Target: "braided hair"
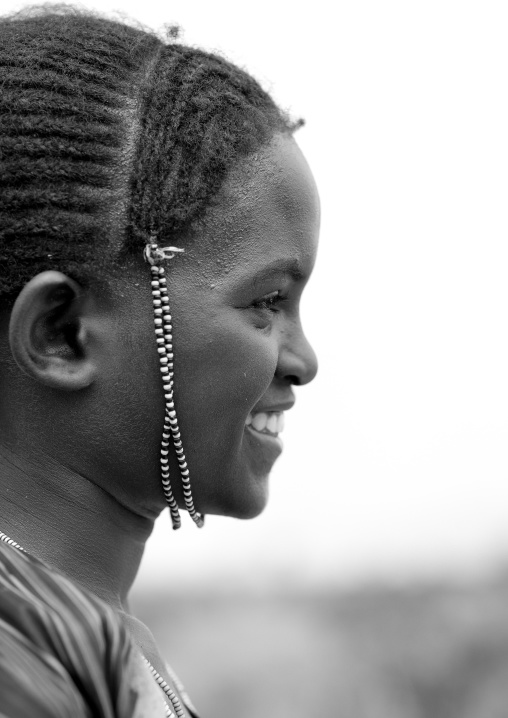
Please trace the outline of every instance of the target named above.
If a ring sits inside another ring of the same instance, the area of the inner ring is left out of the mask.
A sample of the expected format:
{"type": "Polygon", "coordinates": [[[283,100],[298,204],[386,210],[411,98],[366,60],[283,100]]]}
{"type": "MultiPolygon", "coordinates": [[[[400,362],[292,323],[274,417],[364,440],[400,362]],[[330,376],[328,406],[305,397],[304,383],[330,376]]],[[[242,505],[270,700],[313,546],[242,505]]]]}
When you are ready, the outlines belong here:
{"type": "Polygon", "coordinates": [[[299,123],[292,123],[252,77],[221,57],[162,38],[146,30],[68,8],[32,10],[0,20],[0,309],[10,306],[23,284],[40,271],[56,268],[84,281],[109,263],[132,253],[140,253],[152,232],[165,239],[176,232],[184,236],[209,206],[234,164],[270,141],[275,133],[291,133],[299,123]]]}

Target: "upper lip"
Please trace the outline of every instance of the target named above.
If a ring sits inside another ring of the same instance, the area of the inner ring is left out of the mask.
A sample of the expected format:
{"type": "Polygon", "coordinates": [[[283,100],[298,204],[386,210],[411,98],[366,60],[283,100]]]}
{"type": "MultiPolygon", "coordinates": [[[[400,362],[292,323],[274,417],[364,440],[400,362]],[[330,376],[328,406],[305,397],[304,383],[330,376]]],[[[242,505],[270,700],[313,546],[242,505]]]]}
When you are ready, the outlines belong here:
{"type": "Polygon", "coordinates": [[[290,409],[294,406],[295,400],[293,399],[285,402],[280,402],[280,403],[268,406],[257,406],[252,409],[250,413],[252,414],[261,413],[275,413],[282,412],[286,411],[290,409]]]}

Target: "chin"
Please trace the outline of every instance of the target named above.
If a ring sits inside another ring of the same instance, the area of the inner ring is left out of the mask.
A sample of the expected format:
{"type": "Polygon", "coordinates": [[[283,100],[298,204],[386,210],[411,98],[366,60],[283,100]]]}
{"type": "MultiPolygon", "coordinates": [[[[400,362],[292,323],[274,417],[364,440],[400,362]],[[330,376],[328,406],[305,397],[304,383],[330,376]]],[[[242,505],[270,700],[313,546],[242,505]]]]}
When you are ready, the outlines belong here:
{"type": "Polygon", "coordinates": [[[260,502],[256,505],[252,504],[235,512],[224,514],[234,518],[245,520],[252,519],[258,517],[264,510],[267,504],[267,498],[264,502],[260,502]]]}
{"type": "Polygon", "coordinates": [[[210,506],[204,513],[219,515],[240,519],[252,519],[260,515],[267,505],[269,496],[268,481],[269,478],[267,474],[264,478],[256,478],[242,484],[241,488],[237,485],[232,488],[224,495],[216,495],[210,506]]]}

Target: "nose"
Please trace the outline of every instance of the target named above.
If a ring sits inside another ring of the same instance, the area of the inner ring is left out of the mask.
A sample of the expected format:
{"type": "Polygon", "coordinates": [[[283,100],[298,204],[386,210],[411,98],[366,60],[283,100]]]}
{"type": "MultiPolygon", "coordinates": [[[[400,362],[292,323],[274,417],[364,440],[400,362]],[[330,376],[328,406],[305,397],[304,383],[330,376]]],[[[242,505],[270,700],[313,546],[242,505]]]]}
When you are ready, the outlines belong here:
{"type": "Polygon", "coordinates": [[[303,385],[309,383],[315,378],[318,368],[318,363],[316,355],[311,345],[304,334],[303,329],[299,321],[294,324],[290,331],[285,332],[281,339],[281,344],[276,374],[279,378],[284,379],[295,385],[303,385]]]}

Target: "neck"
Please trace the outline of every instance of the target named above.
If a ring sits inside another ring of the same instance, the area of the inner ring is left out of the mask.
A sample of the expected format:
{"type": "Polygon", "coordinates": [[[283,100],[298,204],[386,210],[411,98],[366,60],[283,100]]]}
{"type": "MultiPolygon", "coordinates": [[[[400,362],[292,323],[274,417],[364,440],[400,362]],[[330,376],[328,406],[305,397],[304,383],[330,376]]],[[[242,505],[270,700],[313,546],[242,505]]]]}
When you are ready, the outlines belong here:
{"type": "Polygon", "coordinates": [[[138,515],[121,505],[114,497],[92,482],[44,454],[38,453],[36,457],[18,454],[0,443],[0,530],[24,547],[26,551],[67,576],[117,609],[128,610],[127,597],[138,570],[146,542],[153,528],[153,521],[138,515]]]}

